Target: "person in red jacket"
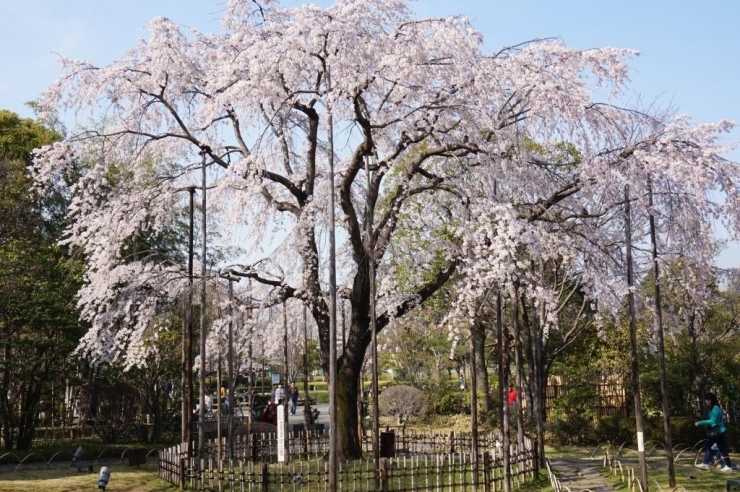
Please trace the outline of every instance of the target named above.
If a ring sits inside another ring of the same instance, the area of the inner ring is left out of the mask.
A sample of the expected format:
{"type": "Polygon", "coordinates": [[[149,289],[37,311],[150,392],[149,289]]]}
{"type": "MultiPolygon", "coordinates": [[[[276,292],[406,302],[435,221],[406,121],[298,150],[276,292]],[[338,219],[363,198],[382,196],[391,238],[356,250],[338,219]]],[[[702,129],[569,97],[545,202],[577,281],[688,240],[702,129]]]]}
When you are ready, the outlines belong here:
{"type": "Polygon", "coordinates": [[[518,398],[518,394],[516,390],[515,389],[513,384],[511,384],[508,393],[508,404],[509,406],[513,405],[517,402],[518,398]]]}

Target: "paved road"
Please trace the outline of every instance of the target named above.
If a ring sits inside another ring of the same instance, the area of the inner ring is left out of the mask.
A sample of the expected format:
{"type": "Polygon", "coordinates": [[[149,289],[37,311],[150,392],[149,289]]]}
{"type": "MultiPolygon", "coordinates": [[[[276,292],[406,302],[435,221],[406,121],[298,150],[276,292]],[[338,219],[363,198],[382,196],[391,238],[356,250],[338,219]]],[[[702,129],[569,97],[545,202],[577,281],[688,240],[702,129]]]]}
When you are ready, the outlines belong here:
{"type": "MultiPolygon", "coordinates": [[[[324,424],[326,430],[328,431],[329,425],[329,404],[325,403],[319,403],[311,407],[320,410],[319,417],[317,423],[324,424]]],[[[289,424],[291,431],[294,424],[304,424],[303,407],[298,407],[296,411],[296,415],[289,415],[289,424]]]]}

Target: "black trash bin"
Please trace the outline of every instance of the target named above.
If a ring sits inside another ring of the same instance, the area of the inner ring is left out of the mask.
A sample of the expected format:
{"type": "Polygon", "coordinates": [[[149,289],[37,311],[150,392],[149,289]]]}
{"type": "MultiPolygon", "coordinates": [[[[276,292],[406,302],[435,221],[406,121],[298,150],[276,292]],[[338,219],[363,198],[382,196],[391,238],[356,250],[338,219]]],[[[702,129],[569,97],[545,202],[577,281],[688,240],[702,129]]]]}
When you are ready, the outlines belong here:
{"type": "Polygon", "coordinates": [[[147,424],[139,424],[138,427],[137,432],[138,442],[143,443],[147,443],[148,441],[149,427],[147,424]]]}
{"type": "Polygon", "coordinates": [[[380,432],[380,457],[387,458],[395,458],[395,433],[392,431],[388,431],[386,432],[380,432]]]}
{"type": "Polygon", "coordinates": [[[137,448],[133,449],[129,449],[127,453],[129,462],[129,466],[138,466],[142,464],[146,464],[147,460],[147,453],[146,449],[142,448],[137,448]]]}

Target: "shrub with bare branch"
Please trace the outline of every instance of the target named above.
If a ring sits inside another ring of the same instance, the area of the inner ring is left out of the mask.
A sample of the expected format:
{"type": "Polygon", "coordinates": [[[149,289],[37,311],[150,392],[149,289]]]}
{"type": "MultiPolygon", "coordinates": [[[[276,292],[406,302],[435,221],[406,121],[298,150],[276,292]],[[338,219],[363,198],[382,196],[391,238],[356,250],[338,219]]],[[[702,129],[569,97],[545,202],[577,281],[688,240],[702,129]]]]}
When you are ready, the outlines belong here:
{"type": "Polygon", "coordinates": [[[378,404],[381,415],[396,417],[399,425],[405,424],[407,417],[423,415],[426,411],[426,397],[423,391],[417,388],[406,385],[398,385],[385,388],[378,398],[378,404]]]}

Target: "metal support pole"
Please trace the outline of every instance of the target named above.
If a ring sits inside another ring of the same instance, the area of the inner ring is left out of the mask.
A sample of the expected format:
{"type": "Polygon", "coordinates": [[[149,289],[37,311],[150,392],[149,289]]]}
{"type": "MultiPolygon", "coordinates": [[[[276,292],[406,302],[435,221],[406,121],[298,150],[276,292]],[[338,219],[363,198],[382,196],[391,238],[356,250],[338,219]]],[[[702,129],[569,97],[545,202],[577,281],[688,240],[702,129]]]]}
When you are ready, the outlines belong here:
{"type": "Polygon", "coordinates": [[[374,154],[367,152],[364,157],[365,169],[367,178],[366,217],[366,246],[368,266],[369,302],[369,322],[371,334],[372,380],[373,429],[372,436],[374,465],[376,470],[379,469],[380,458],[379,441],[378,383],[377,333],[376,326],[375,281],[374,233],[373,229],[375,197],[372,193],[372,175],[370,169],[370,160],[374,154]]]}
{"type": "MultiPolygon", "coordinates": [[[[471,402],[471,453],[473,472],[473,491],[478,491],[478,471],[479,467],[478,458],[478,401],[477,388],[478,384],[477,375],[476,352],[476,339],[475,326],[471,323],[470,330],[470,346],[469,350],[470,364],[470,380],[471,402]]],[[[465,202],[465,211],[466,227],[471,229],[470,204],[469,197],[465,202]]],[[[472,256],[470,246],[467,247],[467,255],[469,259],[472,256]]]]}
{"type": "Polygon", "coordinates": [[[665,358],[665,345],[663,327],[660,273],[657,243],[657,237],[655,221],[655,212],[653,206],[653,191],[651,178],[648,174],[647,186],[648,190],[649,222],[651,238],[651,246],[653,269],[654,297],[655,316],[654,321],[658,347],[659,362],[664,428],[664,437],[669,487],[676,487],[675,470],[672,445],[672,438],[670,422],[670,407],[665,358]]]}
{"type": "Polygon", "coordinates": [[[304,422],[306,439],[304,441],[304,452],[308,453],[308,440],[310,420],[310,405],[309,388],[308,349],[308,340],[307,317],[307,308],[304,303],[303,310],[303,331],[304,351],[303,355],[304,375],[304,422]]]}
{"type": "Polygon", "coordinates": [[[625,185],[624,189],[625,209],[626,268],[627,272],[628,298],[631,352],[632,386],[636,424],[638,461],[640,472],[640,481],[642,490],[647,491],[649,486],[648,481],[646,456],[644,444],[644,426],[641,399],[641,385],[639,377],[639,351],[637,338],[635,296],[634,291],[634,275],[632,253],[631,199],[629,185],[625,185]]]}
{"type": "Polygon", "coordinates": [[[251,320],[251,279],[248,285],[248,298],[250,305],[250,307],[247,311],[247,321],[249,328],[249,334],[248,357],[249,363],[247,396],[248,402],[247,406],[248,410],[248,428],[249,432],[247,432],[248,445],[251,446],[251,440],[252,418],[253,410],[255,385],[253,379],[254,375],[253,358],[253,325],[251,320]]]}
{"type": "Polygon", "coordinates": [[[193,413],[192,409],[193,389],[192,367],[193,359],[192,337],[193,331],[193,272],[194,228],[194,201],[195,187],[189,187],[189,214],[188,269],[188,299],[185,308],[185,317],[183,321],[182,338],[182,372],[181,439],[182,443],[187,443],[187,456],[192,457],[192,425],[193,413]]]}
{"type": "MultiPolygon", "coordinates": [[[[329,396],[330,406],[329,457],[329,492],[337,492],[337,426],[336,397],[337,362],[336,357],[337,353],[336,346],[336,259],[335,226],[334,166],[333,127],[332,109],[329,105],[327,114],[329,149],[328,147],[329,179],[330,198],[329,207],[329,313],[330,318],[329,341],[330,348],[329,353],[329,396]]],[[[326,82],[327,92],[331,93],[331,80],[330,71],[327,67],[326,74],[326,82]]]]}
{"type": "Polygon", "coordinates": [[[229,383],[227,400],[228,416],[228,458],[232,459],[232,434],[234,414],[234,406],[235,402],[234,395],[234,388],[235,384],[234,375],[233,333],[233,305],[234,301],[233,284],[234,279],[229,277],[229,313],[228,336],[228,350],[227,354],[228,374],[228,379],[229,383]]]}
{"type": "Polygon", "coordinates": [[[223,460],[222,447],[222,407],[223,401],[221,397],[222,379],[222,345],[219,333],[218,348],[217,369],[216,402],[215,406],[216,410],[214,413],[216,420],[217,446],[217,459],[219,462],[223,460]]]}
{"type": "Polygon", "coordinates": [[[288,332],[287,309],[287,298],[283,305],[283,325],[284,330],[283,335],[284,363],[284,371],[285,375],[283,389],[284,396],[282,401],[284,421],[277,424],[283,426],[284,430],[283,434],[285,447],[285,463],[289,463],[290,458],[289,453],[290,448],[289,444],[288,433],[289,428],[288,424],[289,420],[288,403],[289,397],[288,393],[289,389],[288,382],[289,369],[288,350],[288,332]]]}
{"type": "Polygon", "coordinates": [[[202,162],[202,225],[201,278],[200,327],[200,364],[199,387],[199,414],[198,447],[199,455],[202,459],[205,449],[205,392],[206,356],[206,247],[206,152],[201,150],[202,162]]]}

